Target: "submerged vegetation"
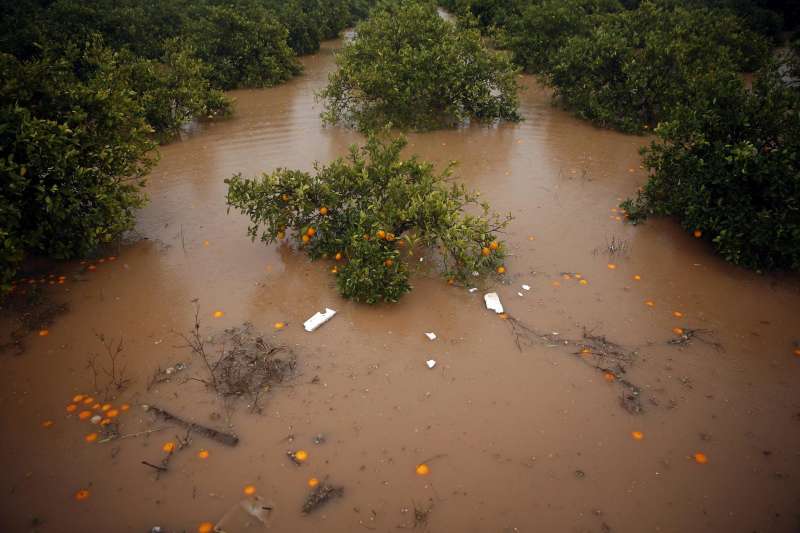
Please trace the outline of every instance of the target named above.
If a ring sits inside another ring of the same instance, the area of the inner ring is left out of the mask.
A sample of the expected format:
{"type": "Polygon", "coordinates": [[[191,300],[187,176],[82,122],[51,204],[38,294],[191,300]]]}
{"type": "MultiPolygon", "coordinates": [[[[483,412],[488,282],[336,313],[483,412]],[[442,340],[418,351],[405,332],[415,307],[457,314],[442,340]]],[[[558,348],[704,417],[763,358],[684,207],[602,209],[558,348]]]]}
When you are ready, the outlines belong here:
{"type": "Polygon", "coordinates": [[[437,173],[431,164],[414,158],[401,159],[400,153],[407,142],[402,138],[384,142],[373,134],[362,148],[352,147],[348,159],[339,159],[326,166],[318,166],[314,175],[296,170],[281,169],[253,180],[243,179],[238,175],[228,179],[228,204],[246,214],[251,220],[249,235],[266,243],[283,240],[289,231],[293,241],[313,259],[333,260],[331,271],[336,277],[338,289],[343,296],[365,303],[394,302],[410,290],[409,271],[419,247],[436,252],[438,263],[443,276],[452,281],[465,282],[478,276],[506,272],[503,265],[505,245],[497,240],[496,232],[505,227],[510,217],[503,218],[490,213],[489,206],[462,186],[449,182],[451,166],[437,173]]]}
{"type": "Polygon", "coordinates": [[[320,39],[332,37],[366,13],[371,0],[236,0],[232,2],[172,0],[155,2],[104,0],[40,2],[31,0],[4,4],[0,30],[0,62],[4,76],[0,84],[0,291],[7,289],[23,259],[32,254],[64,259],[85,256],[133,226],[135,210],[144,203],[143,180],[156,158],[156,143],[174,137],[187,122],[229,114],[233,103],[221,91],[241,87],[264,87],[280,83],[301,72],[296,54],[318,50],[320,39]]]}
{"type": "Polygon", "coordinates": [[[363,131],[377,129],[389,124],[405,129],[423,130],[457,125],[469,120],[492,122],[498,120],[519,120],[516,71],[508,57],[485,47],[477,30],[458,26],[440,17],[433,2],[415,0],[406,2],[388,3],[359,25],[354,38],[337,56],[337,70],[329,76],[329,85],[320,93],[326,104],[325,120],[331,123],[344,122],[354,125],[363,131]]]}

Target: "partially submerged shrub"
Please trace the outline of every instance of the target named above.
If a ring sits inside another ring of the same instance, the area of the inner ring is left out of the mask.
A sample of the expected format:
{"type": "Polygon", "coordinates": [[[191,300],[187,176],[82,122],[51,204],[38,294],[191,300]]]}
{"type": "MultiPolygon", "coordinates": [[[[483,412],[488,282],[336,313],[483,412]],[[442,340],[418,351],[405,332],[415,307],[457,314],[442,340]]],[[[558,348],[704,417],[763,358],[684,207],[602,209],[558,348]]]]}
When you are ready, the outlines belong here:
{"type": "Polygon", "coordinates": [[[645,164],[651,171],[651,177],[638,197],[623,204],[635,223],[650,215],[675,215],[684,228],[712,241],[715,247],[727,261],[750,268],[773,268],[800,269],[800,88],[787,77],[791,64],[775,64],[757,75],[752,91],[746,90],[734,77],[723,83],[715,82],[715,89],[706,98],[681,105],[669,122],[661,124],[656,131],[659,139],[645,151],[645,164]]]}
{"type": "Polygon", "coordinates": [[[603,126],[612,127],[628,132],[637,132],[668,118],[676,106],[694,98],[695,79],[704,76],[725,77],[732,73],[758,66],[767,57],[767,45],[763,38],[745,28],[739,19],[723,12],[704,9],[688,9],[671,1],[645,2],[637,9],[605,17],[602,23],[589,34],[572,36],[553,56],[546,77],[566,106],[582,117],[603,126]]]}
{"type": "Polygon", "coordinates": [[[439,17],[434,4],[422,1],[409,1],[386,6],[373,12],[368,20],[358,25],[355,39],[346,45],[336,58],[338,70],[330,75],[328,86],[320,93],[326,104],[325,120],[330,123],[342,122],[351,123],[363,130],[378,129],[390,123],[400,128],[425,129],[456,125],[470,119],[482,121],[519,120],[516,71],[506,55],[488,50],[483,44],[478,31],[457,26],[439,17]]]}
{"type": "Polygon", "coordinates": [[[432,165],[414,158],[400,159],[400,153],[406,143],[402,138],[385,143],[371,135],[363,148],[352,147],[348,159],[339,159],[326,166],[317,166],[315,175],[295,170],[281,169],[253,180],[243,179],[238,175],[228,179],[227,204],[245,213],[250,219],[249,235],[266,243],[283,240],[290,231],[294,242],[313,259],[325,258],[333,260],[339,290],[343,296],[367,303],[396,301],[410,289],[408,263],[417,245],[437,251],[440,270],[447,279],[465,282],[481,275],[503,272],[504,245],[497,241],[496,232],[504,228],[510,219],[490,214],[488,205],[462,186],[449,182],[452,166],[437,174],[432,165]]]}
{"type": "Polygon", "coordinates": [[[0,275],[5,283],[12,277],[18,264],[26,254],[39,254],[61,259],[77,257],[114,238],[133,224],[133,212],[144,200],[140,185],[152,163],[151,129],[142,116],[141,109],[119,71],[115,54],[95,41],[82,49],[71,45],[53,55],[46,48],[41,59],[22,63],[10,55],[0,54],[0,69],[5,74],[0,86],[0,250],[0,275]]]}

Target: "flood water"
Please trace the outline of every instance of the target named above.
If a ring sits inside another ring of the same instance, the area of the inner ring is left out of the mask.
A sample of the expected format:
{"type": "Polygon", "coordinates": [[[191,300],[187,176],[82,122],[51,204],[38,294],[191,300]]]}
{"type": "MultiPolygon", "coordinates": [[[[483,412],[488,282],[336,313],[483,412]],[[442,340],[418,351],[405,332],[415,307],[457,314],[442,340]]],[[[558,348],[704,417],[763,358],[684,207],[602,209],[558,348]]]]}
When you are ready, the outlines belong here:
{"type": "MultiPolygon", "coordinates": [[[[41,337],[32,333],[22,355],[0,355],[0,492],[1,531],[73,532],[78,531],[196,531],[202,521],[215,522],[242,499],[247,484],[272,507],[270,530],[285,532],[393,531],[414,525],[414,506],[431,510],[417,528],[445,532],[797,532],[800,524],[800,358],[792,354],[800,333],[798,280],[778,275],[760,275],[732,267],[713,255],[710,245],[681,230],[673,220],[654,220],[635,228],[618,219],[617,204],[645,181],[637,150],[648,140],[597,129],[552,106],[548,93],[526,76],[521,101],[523,123],[409,135],[409,151],[441,165],[458,160],[457,179],[482,193],[495,210],[515,216],[505,236],[510,254],[506,283],[492,281],[475,293],[448,284],[421,266],[412,292],[395,305],[364,306],[340,298],[326,262],[312,263],[288,246],[250,242],[245,216],[226,210],[224,179],[237,172],[249,176],[283,167],[311,170],[313,161],[329,162],[363,139],[353,131],[321,126],[314,92],[324,86],[338,42],[330,42],[316,55],[304,58],[305,75],[274,89],[234,92],[237,113],[229,120],[202,124],[161,150],[161,160],[148,181],[149,205],[139,213],[137,231],[143,238],[74,280],[44,288],[48,296],[71,306],[41,337]],[[250,321],[267,341],[292,346],[299,359],[297,378],[264,394],[262,414],[250,413],[245,398],[229,408],[203,385],[204,366],[177,335],[193,327],[196,298],[203,336],[250,321]],[[161,464],[163,444],[185,434],[179,426],[105,443],[84,441],[94,426],[64,411],[74,394],[96,393],[87,360],[104,349],[94,334],[124,340],[122,356],[131,383],[112,403],[132,405],[119,415],[121,434],[133,435],[167,425],[141,410],[144,403],[241,437],[236,448],[196,435],[161,474],[141,462],[161,464]],[[622,407],[620,379],[609,380],[571,345],[553,339],[580,339],[584,331],[603,336],[635,354],[623,378],[641,388],[642,414],[632,414],[622,407]],[[484,308],[482,293],[496,289],[509,315],[552,339],[517,348],[510,320],[502,320],[484,308]],[[300,511],[312,476],[345,488],[342,496],[306,516],[300,511]],[[339,313],[313,334],[303,331],[302,321],[327,306],[339,313]],[[189,366],[168,382],[147,387],[154,372],[181,363],[189,366]],[[668,344],[675,327],[705,332],[685,345],[668,344]],[[306,449],[309,459],[297,467],[285,452],[306,449]],[[627,245],[625,253],[608,258],[611,240],[627,245]],[[427,460],[431,474],[416,476],[415,466],[427,460]],[[83,488],[91,495],[81,502],[73,496],[83,488]]],[[[54,273],[69,275],[89,265],[61,264],[54,273]]]]}

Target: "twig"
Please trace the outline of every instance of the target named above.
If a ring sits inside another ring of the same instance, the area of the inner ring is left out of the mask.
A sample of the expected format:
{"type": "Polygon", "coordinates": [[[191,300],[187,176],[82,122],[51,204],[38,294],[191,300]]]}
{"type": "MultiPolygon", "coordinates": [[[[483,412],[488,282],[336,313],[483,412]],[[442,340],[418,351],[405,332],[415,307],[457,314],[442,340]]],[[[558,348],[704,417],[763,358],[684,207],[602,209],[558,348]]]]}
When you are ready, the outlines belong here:
{"type": "Polygon", "coordinates": [[[150,463],[148,461],[142,460],[141,463],[145,465],[155,469],[160,472],[165,472],[169,470],[165,467],[161,466],[150,463]]]}
{"type": "Polygon", "coordinates": [[[129,438],[133,438],[161,431],[172,427],[174,426],[162,426],[164,427],[155,428],[148,430],[136,433],[123,435],[114,437],[111,437],[97,441],[99,443],[103,443],[108,442],[114,440],[119,440],[129,438]]]}
{"type": "Polygon", "coordinates": [[[202,425],[187,421],[167,411],[154,406],[147,406],[146,410],[153,413],[168,422],[173,422],[180,426],[185,428],[190,431],[229,446],[234,446],[239,443],[239,438],[232,434],[212,429],[202,425]]]}

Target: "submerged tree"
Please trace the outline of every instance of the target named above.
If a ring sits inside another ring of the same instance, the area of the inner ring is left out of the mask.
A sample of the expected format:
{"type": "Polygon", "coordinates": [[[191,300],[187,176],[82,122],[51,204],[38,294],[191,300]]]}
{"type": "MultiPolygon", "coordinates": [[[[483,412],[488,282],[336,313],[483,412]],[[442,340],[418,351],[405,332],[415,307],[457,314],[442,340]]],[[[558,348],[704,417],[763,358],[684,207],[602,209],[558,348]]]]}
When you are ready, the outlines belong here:
{"type": "Polygon", "coordinates": [[[293,233],[292,239],[313,259],[326,258],[336,261],[331,270],[337,277],[337,284],[342,296],[366,303],[393,302],[410,290],[408,261],[416,246],[427,247],[437,252],[441,273],[449,280],[466,280],[492,273],[504,274],[504,245],[497,240],[496,233],[507,225],[511,216],[501,217],[490,213],[489,206],[462,186],[449,182],[453,164],[437,174],[432,164],[412,158],[403,160],[399,154],[407,142],[402,138],[383,143],[373,134],[363,148],[351,147],[349,159],[339,159],[326,166],[317,166],[314,175],[296,170],[280,169],[259,179],[242,179],[240,175],[228,179],[227,204],[245,213],[251,220],[249,235],[268,243],[284,239],[288,230],[293,233]]]}
{"type": "Polygon", "coordinates": [[[506,54],[488,50],[483,44],[478,31],[454,25],[438,16],[434,3],[422,1],[393,3],[373,12],[369,19],[357,26],[356,37],[336,56],[338,70],[329,76],[329,85],[320,93],[327,106],[322,117],[329,123],[344,122],[352,124],[362,130],[380,128],[389,123],[402,128],[422,130],[456,125],[470,119],[484,121],[519,120],[516,76],[517,71],[506,54]]]}

